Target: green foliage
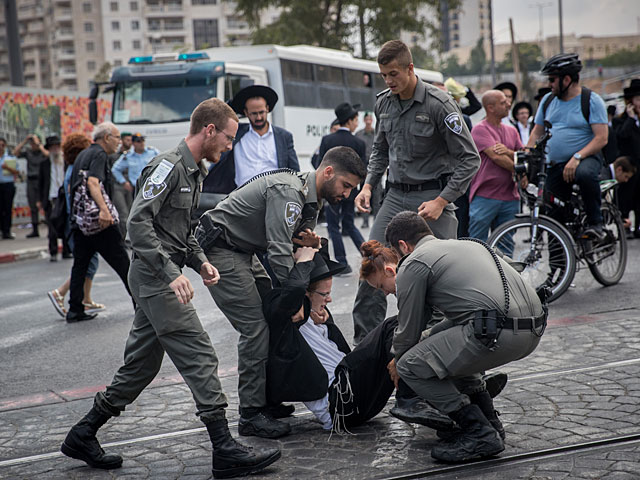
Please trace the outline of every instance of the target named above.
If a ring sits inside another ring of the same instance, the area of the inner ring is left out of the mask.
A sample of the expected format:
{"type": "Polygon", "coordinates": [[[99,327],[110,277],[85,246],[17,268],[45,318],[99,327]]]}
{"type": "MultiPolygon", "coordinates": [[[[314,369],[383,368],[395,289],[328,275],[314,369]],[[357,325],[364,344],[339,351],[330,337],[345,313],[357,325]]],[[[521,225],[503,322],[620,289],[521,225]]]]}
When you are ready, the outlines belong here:
{"type": "Polygon", "coordinates": [[[412,46],[411,50],[414,66],[417,68],[436,70],[440,68],[434,56],[424,49],[418,46],[412,46]]]}
{"type": "Polygon", "coordinates": [[[603,66],[609,67],[628,66],[636,66],[640,65],[640,45],[633,50],[623,49],[616,52],[603,58],[599,63],[603,66]]]}
{"type": "Polygon", "coordinates": [[[28,129],[30,126],[30,119],[29,110],[26,104],[20,103],[12,103],[8,110],[7,116],[8,124],[10,128],[19,128],[28,129]]]}
{"type": "Polygon", "coordinates": [[[97,83],[101,83],[108,82],[110,79],[111,65],[109,62],[105,62],[100,68],[94,77],[94,82],[97,83]]]}
{"type": "Polygon", "coordinates": [[[469,73],[481,75],[481,74],[485,73],[487,66],[487,62],[483,39],[484,38],[480,37],[477,42],[473,49],[471,50],[470,57],[467,63],[467,68],[469,73]]]}
{"type": "Polygon", "coordinates": [[[440,64],[440,68],[443,73],[445,77],[454,77],[460,75],[464,75],[469,73],[464,65],[460,65],[458,56],[454,54],[448,57],[440,64]]]}
{"type": "MultiPolygon", "coordinates": [[[[521,43],[517,45],[519,57],[520,71],[536,71],[540,69],[543,60],[541,48],[536,43],[521,43]]],[[[498,64],[497,71],[502,72],[512,72],[513,69],[512,53],[510,49],[505,55],[504,61],[498,64]]]]}

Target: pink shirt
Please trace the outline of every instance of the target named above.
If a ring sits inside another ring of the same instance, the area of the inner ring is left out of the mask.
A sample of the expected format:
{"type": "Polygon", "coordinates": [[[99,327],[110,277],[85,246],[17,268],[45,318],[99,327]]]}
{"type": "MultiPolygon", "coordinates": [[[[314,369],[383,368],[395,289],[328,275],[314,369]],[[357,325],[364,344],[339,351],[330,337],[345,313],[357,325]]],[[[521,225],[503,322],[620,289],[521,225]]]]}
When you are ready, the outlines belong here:
{"type": "Polygon", "coordinates": [[[517,185],[513,178],[513,173],[497,165],[483,151],[499,143],[514,151],[523,147],[518,131],[513,126],[502,124],[498,127],[494,127],[484,119],[473,128],[471,133],[481,157],[481,166],[471,182],[469,193],[469,202],[476,195],[492,199],[510,201],[519,199],[517,185]]]}

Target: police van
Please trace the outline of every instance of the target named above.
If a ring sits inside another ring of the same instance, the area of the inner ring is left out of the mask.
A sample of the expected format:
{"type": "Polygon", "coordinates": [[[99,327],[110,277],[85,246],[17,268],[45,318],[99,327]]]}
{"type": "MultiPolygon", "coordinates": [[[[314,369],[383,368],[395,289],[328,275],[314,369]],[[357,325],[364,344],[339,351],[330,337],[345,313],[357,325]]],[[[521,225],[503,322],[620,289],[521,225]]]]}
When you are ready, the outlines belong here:
{"type": "MultiPolygon", "coordinates": [[[[99,93],[113,93],[111,119],[120,130],[141,132],[147,139],[147,144],[164,151],[175,147],[188,132],[191,112],[204,99],[215,97],[228,102],[240,89],[253,84],[268,85],[277,92],[279,99],[270,118],[271,122],[292,132],[302,171],[310,168],[310,158],[335,117],[334,108],[343,101],[360,105],[360,111],[373,110],[376,94],[386,88],[375,62],[355,58],[348,52],[309,46],[260,45],[209,49],[191,53],[179,53],[132,57],[127,65],[115,68],[108,85],[96,85],[91,91],[90,116],[94,124],[97,119],[96,99],[99,93]]],[[[442,73],[416,68],[416,73],[426,82],[443,82],[442,73]]]]}

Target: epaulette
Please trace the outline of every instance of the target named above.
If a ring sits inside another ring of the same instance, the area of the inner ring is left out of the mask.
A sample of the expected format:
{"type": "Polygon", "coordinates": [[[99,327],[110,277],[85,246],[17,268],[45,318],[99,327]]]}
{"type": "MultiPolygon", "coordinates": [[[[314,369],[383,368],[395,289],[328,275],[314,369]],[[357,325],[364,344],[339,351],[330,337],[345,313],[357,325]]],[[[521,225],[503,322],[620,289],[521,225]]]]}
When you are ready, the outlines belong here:
{"type": "Polygon", "coordinates": [[[296,176],[300,172],[287,168],[282,168],[279,169],[263,172],[253,177],[248,180],[237,189],[239,189],[256,180],[264,177],[276,174],[283,173],[288,173],[296,176]]]}
{"type": "Polygon", "coordinates": [[[384,94],[390,91],[390,88],[388,88],[376,94],[376,97],[379,97],[384,94]]]}

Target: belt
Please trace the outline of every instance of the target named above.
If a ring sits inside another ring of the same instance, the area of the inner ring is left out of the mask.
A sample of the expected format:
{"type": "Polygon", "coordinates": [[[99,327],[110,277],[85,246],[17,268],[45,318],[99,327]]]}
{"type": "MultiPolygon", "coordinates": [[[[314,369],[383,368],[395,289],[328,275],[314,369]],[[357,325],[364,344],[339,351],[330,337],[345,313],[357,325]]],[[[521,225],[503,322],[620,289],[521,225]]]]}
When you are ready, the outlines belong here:
{"type": "Polygon", "coordinates": [[[542,326],[546,324],[547,313],[543,312],[542,314],[536,317],[516,317],[518,318],[503,317],[502,322],[502,328],[517,330],[532,330],[541,328],[542,326]]]}
{"type": "Polygon", "coordinates": [[[413,184],[399,183],[387,181],[387,185],[391,188],[400,190],[404,192],[417,191],[436,190],[440,190],[444,188],[449,179],[450,175],[444,175],[438,179],[428,180],[422,183],[417,184],[413,184]]]}
{"type": "Polygon", "coordinates": [[[251,254],[248,252],[243,250],[236,247],[232,246],[226,242],[222,236],[218,236],[213,242],[213,246],[224,249],[239,253],[247,254],[251,254]]]}

